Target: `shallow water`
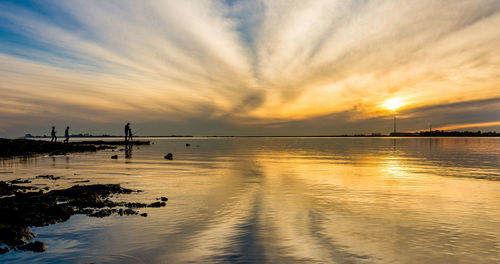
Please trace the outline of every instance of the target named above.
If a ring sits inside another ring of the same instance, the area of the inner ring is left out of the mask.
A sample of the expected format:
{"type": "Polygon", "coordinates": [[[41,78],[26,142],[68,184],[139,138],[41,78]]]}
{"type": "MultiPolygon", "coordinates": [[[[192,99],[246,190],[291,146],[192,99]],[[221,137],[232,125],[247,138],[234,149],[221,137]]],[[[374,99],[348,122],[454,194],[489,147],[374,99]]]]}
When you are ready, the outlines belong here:
{"type": "Polygon", "coordinates": [[[32,184],[47,184],[54,189],[72,186],[75,181],[89,179],[91,183],[119,183],[128,188],[145,190],[144,192],[116,197],[121,200],[150,201],[161,196],[169,197],[167,207],[142,209],[149,217],[131,216],[126,217],[114,216],[100,219],[77,215],[66,222],[32,229],[49,246],[45,253],[11,252],[0,256],[0,263],[216,263],[224,262],[266,263],[500,263],[500,138],[186,138],[153,139],[155,145],[134,147],[130,159],[125,159],[123,151],[106,151],[57,157],[41,157],[0,161],[0,179],[29,178],[42,174],[53,174],[63,178],[55,181],[37,179],[32,184]],[[168,152],[174,153],[174,160],[169,161],[162,158],[168,152]],[[109,159],[113,154],[119,154],[119,160],[109,159]]]}

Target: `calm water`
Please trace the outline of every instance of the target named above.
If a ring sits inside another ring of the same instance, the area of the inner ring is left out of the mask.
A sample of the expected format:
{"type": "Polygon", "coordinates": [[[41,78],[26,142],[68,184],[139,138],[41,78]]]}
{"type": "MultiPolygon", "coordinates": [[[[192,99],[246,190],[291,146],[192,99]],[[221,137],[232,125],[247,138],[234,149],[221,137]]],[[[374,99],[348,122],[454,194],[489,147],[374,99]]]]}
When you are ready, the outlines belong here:
{"type": "Polygon", "coordinates": [[[122,200],[151,201],[160,196],[170,197],[166,207],[142,209],[150,216],[111,217],[100,219],[77,215],[66,222],[34,229],[40,239],[48,244],[46,253],[12,252],[0,256],[0,263],[219,263],[224,262],[265,263],[500,263],[500,138],[393,139],[382,138],[178,138],[174,139],[153,139],[155,145],[134,147],[131,159],[125,159],[123,152],[107,151],[58,157],[42,157],[0,161],[0,179],[29,178],[42,174],[53,174],[64,178],[53,183],[47,180],[34,180],[34,184],[48,184],[55,188],[67,187],[82,179],[90,179],[92,183],[120,183],[127,188],[140,189],[145,192],[117,197],[122,200]],[[162,158],[168,151],[174,154],[173,162],[162,158]],[[120,156],[118,160],[108,158],[116,152],[120,156]]]}

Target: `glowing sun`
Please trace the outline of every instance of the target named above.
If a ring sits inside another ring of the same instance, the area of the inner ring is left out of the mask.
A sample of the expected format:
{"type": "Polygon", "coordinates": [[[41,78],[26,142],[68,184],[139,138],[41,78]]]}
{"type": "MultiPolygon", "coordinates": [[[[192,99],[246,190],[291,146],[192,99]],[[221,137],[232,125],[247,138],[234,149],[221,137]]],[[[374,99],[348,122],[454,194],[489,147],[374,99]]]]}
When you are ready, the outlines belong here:
{"type": "Polygon", "coordinates": [[[392,111],[394,111],[404,105],[404,103],[401,99],[397,98],[393,98],[386,101],[383,105],[386,108],[392,111]]]}

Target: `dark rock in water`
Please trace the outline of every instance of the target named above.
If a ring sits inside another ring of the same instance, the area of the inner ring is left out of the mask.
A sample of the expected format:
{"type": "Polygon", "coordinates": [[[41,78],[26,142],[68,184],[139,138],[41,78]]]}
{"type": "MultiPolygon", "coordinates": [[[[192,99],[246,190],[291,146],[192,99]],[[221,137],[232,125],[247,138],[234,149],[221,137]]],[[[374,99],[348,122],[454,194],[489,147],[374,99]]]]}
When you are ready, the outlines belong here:
{"type": "Polygon", "coordinates": [[[126,215],[137,215],[138,213],[138,212],[132,209],[120,209],[116,212],[121,216],[126,215]]]}
{"type": "Polygon", "coordinates": [[[0,247],[0,255],[3,254],[4,254],[10,251],[10,248],[8,247],[0,247]]]}
{"type": "Polygon", "coordinates": [[[27,190],[33,190],[37,188],[33,187],[23,186],[13,185],[6,182],[0,181],[0,196],[5,195],[11,195],[20,193],[27,190]]]}
{"type": "Polygon", "coordinates": [[[110,157],[112,158],[110,159],[118,159],[118,155],[114,155],[110,157]]]}
{"type": "MultiPolygon", "coordinates": [[[[36,235],[32,232],[30,230],[27,226],[20,226],[13,224],[0,224],[0,242],[9,246],[14,246],[27,243],[29,240],[33,239],[36,235]]],[[[10,217],[6,215],[5,217],[10,217]]]]}
{"type": "Polygon", "coordinates": [[[147,213],[143,213],[141,214],[140,215],[140,216],[145,217],[149,216],[148,215],[147,213]]]}
{"type": "Polygon", "coordinates": [[[173,154],[171,153],[169,153],[163,157],[168,160],[173,160],[173,154]]]}
{"type": "Polygon", "coordinates": [[[47,247],[46,244],[38,241],[35,241],[19,247],[20,250],[32,251],[37,252],[43,252],[45,251],[47,247]]]}
{"type": "Polygon", "coordinates": [[[82,180],[78,181],[74,181],[73,183],[87,183],[91,181],[89,180],[82,180]]]}
{"type": "Polygon", "coordinates": [[[96,212],[89,214],[87,215],[91,217],[96,217],[101,218],[109,216],[116,212],[116,209],[100,209],[102,210],[97,210],[96,212]]]}
{"type": "Polygon", "coordinates": [[[168,201],[168,198],[166,197],[162,197],[160,198],[162,202],[163,200],[164,202],[168,201]]]}
{"type": "Polygon", "coordinates": [[[0,195],[9,195],[13,193],[16,189],[11,185],[5,182],[0,182],[0,195]]]}
{"type": "MultiPolygon", "coordinates": [[[[113,208],[119,206],[123,206],[127,203],[121,202],[114,202],[108,198],[115,194],[127,194],[134,191],[124,188],[117,184],[76,185],[66,189],[54,190],[45,193],[33,192],[28,192],[24,193],[19,191],[30,189],[34,187],[18,186],[9,184],[0,180],[0,246],[1,244],[0,252],[6,252],[12,249],[32,250],[40,253],[44,248],[43,243],[39,242],[27,243],[36,236],[27,227],[34,226],[44,226],[68,220],[72,214],[83,214],[94,217],[105,217],[119,212],[120,215],[135,215],[139,213],[131,208],[117,210],[113,208]]],[[[129,206],[144,207],[148,205],[137,203],[129,203],[129,206]]]]}
{"type": "Polygon", "coordinates": [[[16,179],[9,182],[12,184],[20,184],[27,183],[31,183],[31,181],[29,180],[16,179]]]}
{"type": "Polygon", "coordinates": [[[62,178],[57,176],[56,178],[54,175],[38,175],[40,176],[36,176],[36,178],[42,178],[46,179],[55,180],[62,178]]]}
{"type": "Polygon", "coordinates": [[[166,203],[164,202],[155,202],[150,204],[146,207],[162,207],[166,206],[166,203]]]}
{"type": "MultiPolygon", "coordinates": [[[[30,226],[44,226],[68,220],[72,214],[83,214],[93,217],[106,217],[114,214],[125,215],[136,215],[140,213],[130,208],[149,207],[161,207],[166,205],[165,202],[156,202],[148,205],[143,203],[135,203],[115,202],[109,199],[113,194],[128,194],[134,191],[124,188],[117,184],[76,185],[66,189],[54,190],[45,193],[37,188],[38,192],[21,192],[35,188],[27,186],[19,186],[0,181],[0,246],[0,254],[13,250],[29,250],[37,252],[45,251],[46,245],[41,242],[37,242],[27,243],[36,236],[29,229],[30,226]],[[119,206],[124,206],[129,208],[121,209],[114,209],[119,206]]],[[[43,178],[52,178],[43,174],[43,178]]],[[[143,214],[140,216],[148,216],[143,214]]]]}
{"type": "Polygon", "coordinates": [[[142,208],[147,206],[147,204],[135,202],[133,203],[126,203],[122,205],[126,207],[129,208],[142,208]]]}
{"type": "Polygon", "coordinates": [[[126,209],[124,210],[123,211],[124,215],[137,215],[138,213],[138,212],[132,209],[126,209]]]}
{"type": "Polygon", "coordinates": [[[186,147],[189,147],[191,145],[188,143],[186,143],[186,147]]]}

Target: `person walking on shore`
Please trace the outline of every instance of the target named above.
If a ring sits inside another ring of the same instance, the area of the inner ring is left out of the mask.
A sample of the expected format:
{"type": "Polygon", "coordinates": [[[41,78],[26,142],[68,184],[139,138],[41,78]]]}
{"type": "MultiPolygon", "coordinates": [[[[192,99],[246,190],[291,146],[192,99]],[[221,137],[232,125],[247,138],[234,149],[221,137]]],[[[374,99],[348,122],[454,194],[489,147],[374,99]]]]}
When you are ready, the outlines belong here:
{"type": "Polygon", "coordinates": [[[127,142],[129,137],[130,125],[130,123],[127,123],[125,126],[125,132],[124,130],[125,134],[125,142],[127,142]]]}
{"type": "Polygon", "coordinates": [[[65,130],[65,138],[64,143],[69,143],[69,126],[67,126],[67,128],[65,130]]]}
{"type": "Polygon", "coordinates": [[[52,138],[51,137],[51,142],[57,142],[57,138],[55,128],[55,126],[52,126],[51,136],[52,138]]]}

